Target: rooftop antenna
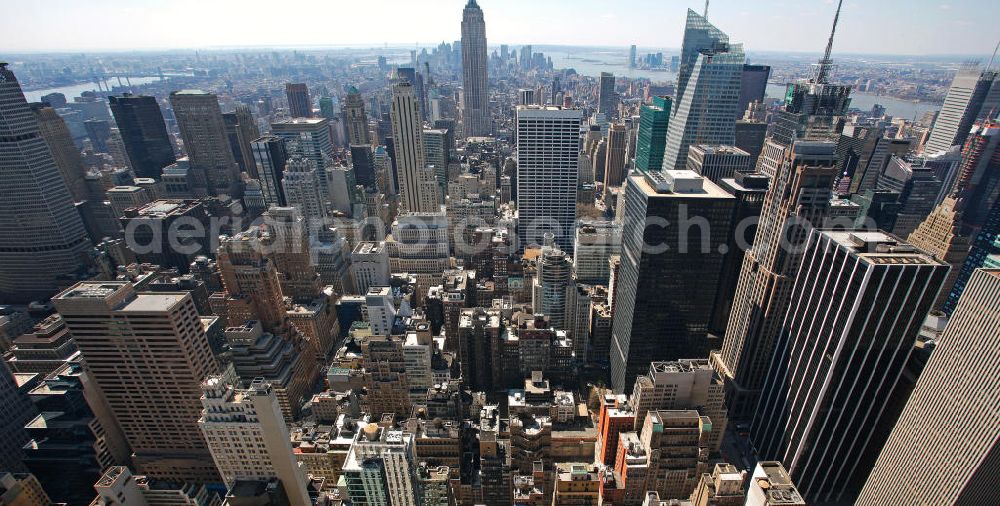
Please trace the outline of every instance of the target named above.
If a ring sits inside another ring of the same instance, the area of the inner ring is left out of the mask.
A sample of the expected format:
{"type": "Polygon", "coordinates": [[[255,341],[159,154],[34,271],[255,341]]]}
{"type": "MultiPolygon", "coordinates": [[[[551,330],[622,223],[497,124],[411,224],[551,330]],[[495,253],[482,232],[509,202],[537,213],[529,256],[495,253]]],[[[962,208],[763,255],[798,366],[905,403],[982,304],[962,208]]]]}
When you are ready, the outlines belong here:
{"type": "Polygon", "coordinates": [[[704,16],[707,20],[707,13],[709,5],[709,0],[706,0],[705,3],[703,18],[704,16]]]}
{"type": "Polygon", "coordinates": [[[994,61],[995,61],[997,54],[1000,49],[1000,41],[998,41],[998,43],[990,59],[988,64],[984,70],[989,71],[992,67],[994,61]]]}
{"type": "Polygon", "coordinates": [[[831,69],[832,63],[831,55],[832,51],[834,37],[843,0],[839,0],[837,9],[831,31],[823,58],[819,62],[819,66],[816,83],[821,84],[825,84],[831,69]]]}

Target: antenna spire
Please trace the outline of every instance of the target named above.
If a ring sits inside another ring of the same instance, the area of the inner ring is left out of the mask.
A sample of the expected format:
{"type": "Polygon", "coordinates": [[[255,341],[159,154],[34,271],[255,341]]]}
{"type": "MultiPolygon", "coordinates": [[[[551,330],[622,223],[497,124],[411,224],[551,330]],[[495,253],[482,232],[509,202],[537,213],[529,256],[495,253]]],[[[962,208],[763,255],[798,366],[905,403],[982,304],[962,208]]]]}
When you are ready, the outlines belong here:
{"type": "Polygon", "coordinates": [[[839,0],[837,9],[828,41],[823,58],[819,61],[819,68],[816,80],[817,84],[825,84],[827,80],[832,64],[831,56],[834,37],[839,19],[839,16],[843,0],[839,0]]]}
{"type": "Polygon", "coordinates": [[[997,54],[1000,49],[1000,41],[998,41],[998,43],[991,57],[988,64],[985,69],[987,72],[991,69],[996,58],[997,54]]]}
{"type": "Polygon", "coordinates": [[[705,3],[703,18],[704,16],[707,20],[707,15],[709,4],[709,0],[706,0],[705,3]]]}

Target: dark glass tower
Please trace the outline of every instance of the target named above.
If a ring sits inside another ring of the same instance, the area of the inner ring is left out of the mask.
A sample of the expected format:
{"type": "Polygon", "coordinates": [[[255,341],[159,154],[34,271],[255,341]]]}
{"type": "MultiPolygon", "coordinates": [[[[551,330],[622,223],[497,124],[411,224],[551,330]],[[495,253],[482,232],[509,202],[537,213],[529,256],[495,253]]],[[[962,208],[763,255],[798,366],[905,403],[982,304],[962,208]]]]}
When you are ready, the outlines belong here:
{"type": "Polygon", "coordinates": [[[151,96],[134,96],[130,94],[109,97],[109,103],[130,161],[137,177],[153,178],[159,179],[163,168],[173,164],[175,160],[173,148],[169,139],[161,110],[155,98],[151,96]]]}

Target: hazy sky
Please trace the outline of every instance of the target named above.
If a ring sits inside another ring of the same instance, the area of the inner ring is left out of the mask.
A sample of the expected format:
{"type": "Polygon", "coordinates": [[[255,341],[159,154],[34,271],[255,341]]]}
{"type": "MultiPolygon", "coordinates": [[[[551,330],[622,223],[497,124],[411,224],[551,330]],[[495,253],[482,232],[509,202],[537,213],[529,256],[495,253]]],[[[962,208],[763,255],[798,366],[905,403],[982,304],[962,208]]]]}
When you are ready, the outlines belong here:
{"type": "MultiPolygon", "coordinates": [[[[78,51],[248,46],[426,44],[459,39],[462,0],[0,0],[4,20],[1,51],[78,51]]],[[[701,12],[703,2],[684,0],[478,0],[485,13],[488,43],[594,45],[680,47],[687,6],[701,12]]],[[[1000,0],[845,0],[834,51],[861,53],[948,54],[990,54],[1000,36],[1000,0]]],[[[835,8],[834,0],[712,0],[708,19],[729,34],[733,41],[745,43],[747,51],[823,51],[835,8]]]]}

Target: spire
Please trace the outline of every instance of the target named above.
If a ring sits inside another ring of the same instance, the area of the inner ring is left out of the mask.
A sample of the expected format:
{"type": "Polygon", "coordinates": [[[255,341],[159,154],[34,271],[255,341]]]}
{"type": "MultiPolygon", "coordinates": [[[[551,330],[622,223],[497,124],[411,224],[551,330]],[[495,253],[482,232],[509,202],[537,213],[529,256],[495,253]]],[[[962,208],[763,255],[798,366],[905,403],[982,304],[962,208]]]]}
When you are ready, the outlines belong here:
{"type": "Polygon", "coordinates": [[[469,0],[465,8],[473,8],[478,9],[480,8],[477,3],[476,0],[469,0]]]}
{"type": "Polygon", "coordinates": [[[991,70],[992,67],[997,55],[998,51],[1000,51],[1000,41],[998,41],[998,43],[990,59],[988,64],[985,69],[987,71],[991,70]]]}
{"type": "Polygon", "coordinates": [[[839,0],[837,9],[831,31],[823,58],[819,62],[819,67],[816,79],[817,84],[825,84],[827,80],[832,64],[831,56],[834,37],[843,0],[839,0]]]}
{"type": "Polygon", "coordinates": [[[709,0],[706,0],[705,3],[703,18],[704,16],[707,20],[707,15],[709,4],[709,0]]]}

